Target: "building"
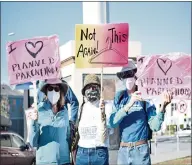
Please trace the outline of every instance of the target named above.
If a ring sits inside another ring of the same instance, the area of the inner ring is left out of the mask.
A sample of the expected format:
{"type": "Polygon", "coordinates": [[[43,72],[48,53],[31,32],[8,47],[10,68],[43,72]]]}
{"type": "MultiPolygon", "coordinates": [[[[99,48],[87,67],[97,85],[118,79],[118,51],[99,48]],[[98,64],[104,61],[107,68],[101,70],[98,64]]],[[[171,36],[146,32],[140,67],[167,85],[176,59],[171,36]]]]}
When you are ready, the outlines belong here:
{"type": "Polygon", "coordinates": [[[166,117],[166,125],[177,125],[181,127],[182,128],[190,127],[191,129],[191,100],[173,100],[171,104],[169,105],[168,105],[166,117]]]}
{"type": "MultiPolygon", "coordinates": [[[[20,92],[16,90],[12,90],[9,86],[5,84],[1,84],[1,116],[5,119],[10,119],[11,121],[10,128],[9,126],[8,130],[13,131],[17,133],[23,137],[24,135],[24,115],[23,98],[24,98],[23,93],[20,92]]],[[[1,127],[3,122],[1,119],[1,127]]]]}
{"type": "Polygon", "coordinates": [[[9,112],[7,112],[7,116],[5,117],[10,118],[10,119],[12,123],[9,129],[10,130],[15,132],[23,136],[24,129],[23,128],[23,112],[24,114],[23,107],[23,94],[17,91],[11,89],[8,85],[2,84],[1,87],[1,104],[2,104],[4,100],[5,102],[5,98],[8,98],[8,102],[7,104],[9,112]]]}

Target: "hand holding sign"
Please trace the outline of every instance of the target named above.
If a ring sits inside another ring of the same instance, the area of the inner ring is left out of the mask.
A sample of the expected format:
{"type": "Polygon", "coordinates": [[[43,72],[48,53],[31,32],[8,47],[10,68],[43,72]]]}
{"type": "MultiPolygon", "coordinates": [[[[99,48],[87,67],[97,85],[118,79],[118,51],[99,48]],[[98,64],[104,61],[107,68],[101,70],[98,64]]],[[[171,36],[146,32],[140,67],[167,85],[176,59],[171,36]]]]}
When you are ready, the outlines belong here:
{"type": "Polygon", "coordinates": [[[162,109],[159,111],[164,111],[166,107],[170,102],[171,104],[171,101],[173,97],[171,93],[167,92],[163,92],[162,97],[163,95],[163,103],[161,105],[162,109]]]}
{"type": "Polygon", "coordinates": [[[137,91],[133,93],[129,102],[126,106],[125,111],[128,112],[128,110],[132,107],[135,102],[139,101],[143,101],[142,97],[141,96],[141,92],[137,91]]]}

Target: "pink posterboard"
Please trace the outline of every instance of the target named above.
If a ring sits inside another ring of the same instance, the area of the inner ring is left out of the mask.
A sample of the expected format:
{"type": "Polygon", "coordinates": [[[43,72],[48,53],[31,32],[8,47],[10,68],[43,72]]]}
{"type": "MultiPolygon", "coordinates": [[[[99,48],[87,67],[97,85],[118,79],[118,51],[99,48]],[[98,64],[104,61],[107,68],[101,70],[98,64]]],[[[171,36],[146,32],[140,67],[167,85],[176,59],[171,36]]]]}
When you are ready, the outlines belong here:
{"type": "Polygon", "coordinates": [[[128,48],[129,28],[128,23],[121,23],[117,24],[106,24],[90,25],[82,24],[76,25],[75,32],[75,39],[76,43],[75,54],[75,63],[77,68],[91,68],[110,67],[123,66],[128,64],[128,48]]]}
{"type": "Polygon", "coordinates": [[[7,43],[6,47],[7,51],[8,63],[8,69],[9,79],[10,85],[22,84],[23,83],[29,82],[33,82],[37,80],[43,80],[47,79],[60,78],[60,66],[59,45],[59,41],[58,36],[54,35],[53,36],[45,37],[41,37],[23,40],[11,42],[7,43]]]}
{"type": "Polygon", "coordinates": [[[137,79],[138,86],[138,90],[142,93],[142,97],[145,98],[156,98],[160,97],[163,91],[168,91],[172,93],[173,95],[173,99],[185,99],[190,100],[191,98],[191,55],[187,55],[182,53],[169,53],[171,54],[164,55],[142,56],[138,56],[137,59],[137,66],[138,70],[137,73],[138,81],[137,79]]]}

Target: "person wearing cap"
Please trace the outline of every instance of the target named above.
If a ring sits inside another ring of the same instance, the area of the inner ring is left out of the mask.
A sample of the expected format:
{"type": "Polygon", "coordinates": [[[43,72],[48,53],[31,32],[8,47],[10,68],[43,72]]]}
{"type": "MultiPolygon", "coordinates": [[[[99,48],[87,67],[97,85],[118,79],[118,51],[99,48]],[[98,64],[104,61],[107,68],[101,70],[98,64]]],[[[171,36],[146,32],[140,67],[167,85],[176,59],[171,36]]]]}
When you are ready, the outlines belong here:
{"type": "Polygon", "coordinates": [[[32,146],[33,147],[37,148],[36,153],[36,165],[70,165],[70,155],[68,138],[69,134],[69,125],[68,112],[65,106],[65,96],[68,89],[68,86],[59,79],[52,79],[44,82],[40,89],[45,95],[45,99],[37,105],[37,112],[34,108],[34,112],[30,115],[33,121],[31,125],[30,130],[29,141],[32,146]]]}
{"type": "Polygon", "coordinates": [[[172,97],[168,92],[164,93],[164,100],[162,100],[161,108],[157,114],[155,105],[148,101],[143,99],[141,93],[137,89],[136,81],[137,79],[136,75],[137,69],[134,63],[130,61],[127,67],[123,67],[121,71],[117,73],[117,77],[122,80],[127,89],[117,92],[114,98],[113,112],[110,117],[109,122],[111,127],[115,128],[115,127],[119,126],[120,132],[120,146],[118,154],[117,165],[151,165],[150,153],[150,149],[148,143],[149,136],[151,131],[151,137],[153,132],[159,131],[164,120],[165,109],[167,105],[171,102],[172,97]]]}
{"type": "Polygon", "coordinates": [[[105,101],[100,96],[102,91],[101,90],[101,85],[99,77],[94,74],[90,74],[85,77],[84,82],[84,86],[82,90],[83,100],[79,116],[79,123],[78,127],[79,133],[80,138],[78,142],[78,146],[76,158],[76,165],[86,165],[90,164],[95,165],[108,165],[109,163],[109,156],[108,152],[109,140],[109,133],[112,134],[114,130],[110,130],[106,127],[108,127],[108,119],[112,110],[112,104],[103,102],[105,101]]]}

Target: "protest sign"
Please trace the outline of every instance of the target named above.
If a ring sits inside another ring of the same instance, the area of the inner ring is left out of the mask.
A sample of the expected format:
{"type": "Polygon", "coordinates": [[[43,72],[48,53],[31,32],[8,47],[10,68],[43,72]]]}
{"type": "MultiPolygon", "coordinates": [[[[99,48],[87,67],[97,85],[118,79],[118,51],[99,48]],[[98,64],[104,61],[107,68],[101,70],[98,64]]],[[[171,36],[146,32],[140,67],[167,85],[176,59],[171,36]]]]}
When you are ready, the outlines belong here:
{"type": "Polygon", "coordinates": [[[118,24],[108,24],[90,25],[82,24],[76,25],[76,33],[75,38],[76,42],[75,61],[76,67],[79,68],[93,68],[108,67],[123,66],[128,64],[128,39],[129,35],[128,30],[128,24],[126,23],[122,23],[118,24]]]}
{"type": "Polygon", "coordinates": [[[143,98],[155,98],[159,97],[162,93],[164,91],[168,91],[172,93],[173,95],[173,99],[185,99],[190,100],[191,98],[191,57],[190,55],[182,54],[177,54],[171,53],[167,55],[142,56],[138,56],[137,61],[138,72],[137,73],[138,81],[137,79],[138,87],[139,90],[142,94],[143,98]]]}
{"type": "Polygon", "coordinates": [[[21,84],[24,83],[29,82],[33,82],[37,80],[42,80],[49,79],[60,78],[60,62],[58,37],[56,35],[52,36],[46,37],[41,37],[23,40],[11,42],[7,43],[6,47],[7,51],[8,63],[8,67],[9,81],[11,85],[21,84]]]}

